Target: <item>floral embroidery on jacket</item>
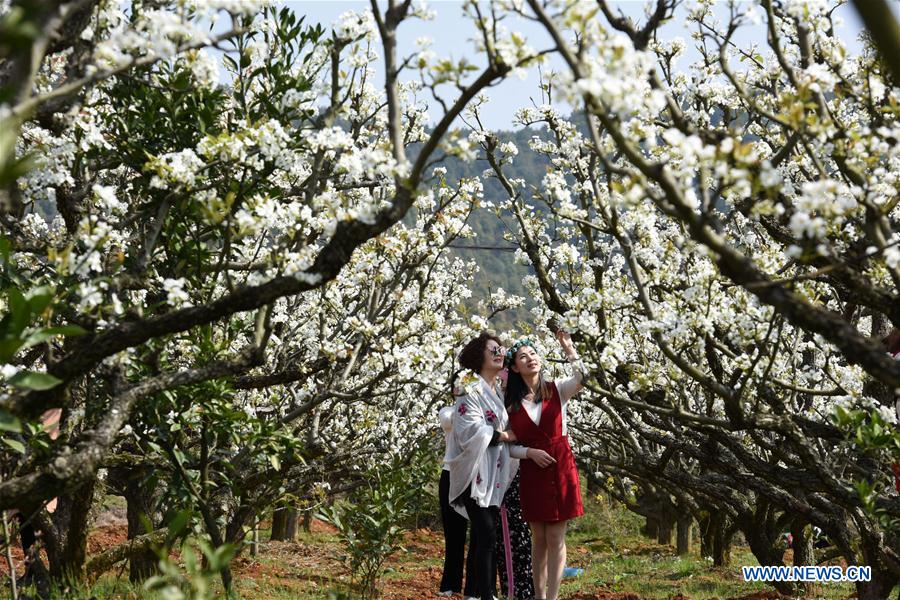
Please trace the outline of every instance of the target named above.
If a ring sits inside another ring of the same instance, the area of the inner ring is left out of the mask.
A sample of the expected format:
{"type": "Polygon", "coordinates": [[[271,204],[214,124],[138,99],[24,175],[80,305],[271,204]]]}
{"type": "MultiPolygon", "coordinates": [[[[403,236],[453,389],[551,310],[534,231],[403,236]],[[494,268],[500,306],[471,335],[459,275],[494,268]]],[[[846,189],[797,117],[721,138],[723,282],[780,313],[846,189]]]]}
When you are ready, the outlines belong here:
{"type": "Polygon", "coordinates": [[[466,404],[460,404],[458,411],[460,415],[465,415],[467,408],[466,404]]]}
{"type": "Polygon", "coordinates": [[[497,419],[497,415],[491,410],[487,410],[485,414],[487,421],[491,422],[492,423],[497,419]]]}

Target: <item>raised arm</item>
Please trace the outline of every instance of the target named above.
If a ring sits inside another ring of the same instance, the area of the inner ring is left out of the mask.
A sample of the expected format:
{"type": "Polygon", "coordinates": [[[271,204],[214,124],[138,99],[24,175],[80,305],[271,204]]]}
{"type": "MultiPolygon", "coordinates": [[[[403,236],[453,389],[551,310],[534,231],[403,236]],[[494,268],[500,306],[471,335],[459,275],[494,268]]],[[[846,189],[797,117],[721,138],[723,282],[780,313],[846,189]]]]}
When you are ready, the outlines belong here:
{"type": "Polygon", "coordinates": [[[557,389],[559,393],[561,402],[565,404],[568,400],[582,389],[583,373],[584,368],[582,364],[572,341],[569,333],[561,329],[557,331],[556,336],[568,361],[574,365],[574,372],[572,376],[566,379],[557,382],[557,389]]]}

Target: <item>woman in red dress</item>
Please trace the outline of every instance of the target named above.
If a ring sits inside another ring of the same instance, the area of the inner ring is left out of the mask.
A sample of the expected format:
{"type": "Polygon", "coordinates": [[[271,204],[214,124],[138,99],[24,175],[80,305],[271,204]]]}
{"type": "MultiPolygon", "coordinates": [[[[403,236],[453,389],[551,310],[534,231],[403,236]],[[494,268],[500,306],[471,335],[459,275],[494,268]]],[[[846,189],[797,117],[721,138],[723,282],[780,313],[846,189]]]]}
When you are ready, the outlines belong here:
{"type": "MultiPolygon", "coordinates": [[[[520,464],[520,493],[523,517],[531,526],[533,541],[533,571],[536,599],[556,600],[566,560],[565,532],[568,520],[582,515],[584,511],[581,499],[579,477],[567,435],[566,408],[568,400],[583,387],[581,368],[569,379],[547,382],[542,378],[540,358],[528,339],[516,343],[506,354],[509,374],[505,397],[510,426],[519,444],[544,451],[540,456],[520,464]]],[[[578,358],[568,332],[560,331],[557,336],[567,358],[571,362],[578,358]]]]}

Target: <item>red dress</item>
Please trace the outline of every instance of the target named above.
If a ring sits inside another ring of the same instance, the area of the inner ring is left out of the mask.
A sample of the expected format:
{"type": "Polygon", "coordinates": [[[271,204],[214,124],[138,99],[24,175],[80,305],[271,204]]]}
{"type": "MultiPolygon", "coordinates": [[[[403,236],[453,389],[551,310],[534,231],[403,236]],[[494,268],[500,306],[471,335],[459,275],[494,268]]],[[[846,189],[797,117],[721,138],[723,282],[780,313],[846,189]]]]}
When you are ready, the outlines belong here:
{"type": "Polygon", "coordinates": [[[516,436],[518,442],[528,447],[544,450],[555,459],[556,463],[545,468],[538,467],[532,460],[520,460],[520,494],[523,517],[526,522],[558,522],[583,515],[584,511],[580,493],[580,482],[573,454],[567,436],[562,436],[562,408],[560,399],[555,383],[549,383],[550,397],[542,399],[540,425],[535,424],[523,407],[509,415],[509,424],[516,436]]]}

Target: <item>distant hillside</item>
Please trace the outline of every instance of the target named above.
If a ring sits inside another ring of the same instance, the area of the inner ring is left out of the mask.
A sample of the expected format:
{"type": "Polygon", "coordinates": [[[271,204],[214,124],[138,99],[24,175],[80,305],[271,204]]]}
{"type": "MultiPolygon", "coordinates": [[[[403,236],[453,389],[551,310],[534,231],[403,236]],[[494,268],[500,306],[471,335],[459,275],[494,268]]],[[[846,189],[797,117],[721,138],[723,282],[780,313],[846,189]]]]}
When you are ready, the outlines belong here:
{"type": "MultiPolygon", "coordinates": [[[[502,288],[509,293],[525,297],[527,303],[521,308],[495,315],[492,321],[496,329],[501,330],[515,327],[518,322],[530,320],[529,309],[534,306],[534,300],[529,297],[524,288],[523,279],[531,273],[531,268],[513,263],[515,243],[504,238],[519,234],[514,218],[508,214],[498,215],[486,209],[479,209],[473,213],[469,223],[478,236],[473,240],[461,240],[460,245],[480,247],[476,249],[454,248],[454,252],[462,258],[473,260],[479,265],[481,272],[472,283],[473,296],[470,304],[473,310],[479,300],[487,299],[492,291],[502,288]]],[[[549,162],[547,158],[532,151],[529,146],[529,140],[533,137],[546,135],[545,130],[524,128],[516,131],[500,131],[495,133],[503,142],[512,141],[518,147],[518,153],[513,164],[505,168],[508,176],[525,180],[528,186],[540,187],[549,162]]],[[[454,183],[464,177],[480,177],[489,166],[483,158],[467,163],[451,156],[440,165],[447,168],[447,182],[454,183]]],[[[483,178],[485,199],[497,203],[506,199],[506,195],[496,178],[483,178]]]]}

